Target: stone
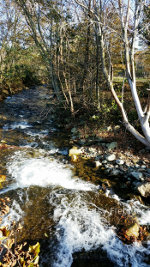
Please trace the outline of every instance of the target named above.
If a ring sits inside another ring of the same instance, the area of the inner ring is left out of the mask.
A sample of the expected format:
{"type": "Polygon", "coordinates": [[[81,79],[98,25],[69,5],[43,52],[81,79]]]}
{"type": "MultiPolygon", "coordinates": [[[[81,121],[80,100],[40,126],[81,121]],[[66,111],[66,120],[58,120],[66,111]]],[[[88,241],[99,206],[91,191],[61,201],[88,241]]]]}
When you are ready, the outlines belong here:
{"type": "Polygon", "coordinates": [[[107,131],[111,132],[113,130],[112,127],[113,126],[108,126],[107,129],[107,131]]]}
{"type": "Polygon", "coordinates": [[[118,125],[117,124],[114,128],[115,131],[119,131],[120,130],[120,126],[118,125]]]}
{"type": "Polygon", "coordinates": [[[1,91],[3,92],[1,93],[8,95],[9,95],[9,92],[5,89],[1,91]]]}
{"type": "Polygon", "coordinates": [[[137,187],[138,192],[141,194],[141,196],[146,197],[150,197],[150,182],[146,182],[141,184],[137,187]]]}
{"type": "Polygon", "coordinates": [[[146,169],[146,166],[145,165],[141,165],[140,169],[141,168],[142,169],[146,169]]]}
{"type": "Polygon", "coordinates": [[[139,225],[140,224],[136,223],[134,224],[127,229],[126,231],[126,235],[129,237],[133,237],[138,238],[139,236],[139,228],[140,230],[139,225]]]}
{"type": "Polygon", "coordinates": [[[117,148],[117,142],[112,142],[106,145],[109,150],[113,150],[113,149],[117,148]]]}
{"type": "Polygon", "coordinates": [[[102,163],[103,164],[107,164],[107,160],[103,160],[102,163]]]}
{"type": "Polygon", "coordinates": [[[74,146],[75,147],[72,147],[69,151],[69,156],[71,157],[72,161],[77,161],[77,160],[80,154],[81,155],[82,154],[82,150],[74,146]]]}
{"type": "Polygon", "coordinates": [[[130,173],[132,177],[138,180],[141,180],[143,177],[143,173],[134,171],[133,171],[130,173]]]}
{"type": "Polygon", "coordinates": [[[103,165],[102,164],[100,161],[96,160],[95,163],[97,169],[99,167],[103,165]]]}
{"type": "Polygon", "coordinates": [[[116,162],[118,165],[123,165],[124,163],[124,161],[120,159],[117,159],[116,162]]]}
{"type": "Polygon", "coordinates": [[[78,133],[78,129],[75,127],[74,126],[71,130],[71,133],[74,134],[78,133]]]}
{"type": "Polygon", "coordinates": [[[121,172],[117,169],[113,169],[110,174],[110,175],[114,176],[118,176],[120,173],[121,172]]]}
{"type": "Polygon", "coordinates": [[[106,158],[107,161],[114,161],[116,158],[115,154],[109,154],[111,155],[107,155],[106,158]]]}

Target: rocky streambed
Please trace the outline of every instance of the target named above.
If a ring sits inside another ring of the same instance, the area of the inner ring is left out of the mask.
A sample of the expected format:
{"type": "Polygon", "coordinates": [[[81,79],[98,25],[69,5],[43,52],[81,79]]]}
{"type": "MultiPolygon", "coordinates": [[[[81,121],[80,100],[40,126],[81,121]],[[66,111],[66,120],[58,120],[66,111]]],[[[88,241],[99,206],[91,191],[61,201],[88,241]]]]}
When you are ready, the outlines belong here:
{"type": "Polygon", "coordinates": [[[108,177],[109,183],[116,184],[115,190],[126,190],[128,193],[143,197],[144,200],[149,201],[150,197],[150,150],[147,148],[140,150],[139,153],[133,154],[130,150],[122,151],[118,148],[118,144],[116,141],[112,142],[105,142],[104,138],[93,137],[89,137],[86,139],[80,139],[78,129],[74,127],[71,131],[72,132],[71,139],[71,144],[75,145],[70,149],[69,154],[73,162],[79,161],[79,158],[85,159],[87,161],[91,162],[91,167],[93,164],[93,169],[102,177],[108,177]]]}

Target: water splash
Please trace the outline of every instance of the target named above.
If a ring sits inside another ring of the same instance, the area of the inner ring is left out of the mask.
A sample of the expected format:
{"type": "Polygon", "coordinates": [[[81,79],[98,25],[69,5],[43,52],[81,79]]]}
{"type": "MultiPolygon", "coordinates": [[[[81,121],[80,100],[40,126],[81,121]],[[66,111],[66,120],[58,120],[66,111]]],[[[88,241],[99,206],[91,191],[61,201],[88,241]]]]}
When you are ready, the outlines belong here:
{"type": "Polygon", "coordinates": [[[17,184],[17,186],[22,188],[25,187],[33,186],[34,185],[43,187],[52,186],[58,186],[69,189],[78,190],[88,191],[95,190],[97,187],[94,185],[87,182],[83,181],[78,178],[74,178],[73,175],[72,170],[68,167],[67,167],[62,163],[61,163],[56,160],[48,158],[25,158],[23,157],[23,153],[17,151],[8,165],[8,171],[17,184]]]}
{"type": "Polygon", "coordinates": [[[29,125],[27,121],[23,120],[23,121],[11,123],[9,124],[5,124],[3,127],[3,129],[7,131],[11,129],[11,130],[20,129],[25,129],[31,127],[30,123],[29,125]]]}
{"type": "Polygon", "coordinates": [[[81,195],[76,193],[69,197],[65,195],[56,192],[56,191],[51,193],[50,198],[50,203],[55,206],[54,219],[57,224],[56,231],[57,239],[59,243],[58,247],[56,248],[55,255],[53,261],[53,267],[70,267],[73,261],[73,253],[81,251],[84,249],[86,251],[90,251],[95,249],[100,248],[106,251],[108,256],[115,265],[115,266],[130,267],[128,266],[137,267],[147,267],[150,265],[144,262],[146,257],[150,257],[150,243],[145,247],[138,243],[134,243],[133,245],[127,245],[123,244],[121,240],[117,237],[113,227],[109,226],[105,220],[102,215],[104,211],[101,209],[91,209],[89,205],[81,195]]]}

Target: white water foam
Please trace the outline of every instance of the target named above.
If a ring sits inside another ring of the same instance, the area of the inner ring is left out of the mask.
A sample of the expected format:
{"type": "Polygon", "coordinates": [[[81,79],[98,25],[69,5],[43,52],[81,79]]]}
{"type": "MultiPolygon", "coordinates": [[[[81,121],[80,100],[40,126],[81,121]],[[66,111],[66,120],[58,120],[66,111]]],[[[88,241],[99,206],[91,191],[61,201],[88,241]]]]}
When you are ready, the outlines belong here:
{"type": "Polygon", "coordinates": [[[13,222],[18,222],[22,217],[24,213],[20,207],[20,205],[14,200],[11,206],[9,213],[4,216],[3,215],[1,226],[5,226],[6,228],[6,226],[10,228],[13,222]]]}
{"type": "Polygon", "coordinates": [[[12,124],[5,124],[3,127],[4,130],[6,130],[13,129],[11,130],[20,129],[25,129],[31,127],[30,123],[29,125],[28,122],[24,120],[25,121],[10,123],[12,124]]]}
{"type": "Polygon", "coordinates": [[[126,206],[126,210],[130,213],[132,214],[136,214],[136,218],[137,217],[140,224],[143,225],[150,225],[150,211],[149,207],[145,207],[147,206],[141,204],[138,200],[131,200],[124,206],[126,206]]]}
{"type": "Polygon", "coordinates": [[[24,187],[28,187],[34,185],[43,187],[52,186],[60,186],[64,188],[76,190],[90,191],[95,189],[97,188],[96,186],[89,183],[83,181],[78,178],[74,178],[71,170],[68,166],[68,168],[63,164],[55,160],[54,160],[47,158],[32,158],[28,159],[23,157],[24,156],[21,152],[17,152],[9,163],[8,166],[8,171],[16,182],[18,187],[22,188],[24,187]]]}
{"type": "Polygon", "coordinates": [[[77,194],[72,196],[72,200],[70,202],[70,197],[52,192],[50,196],[50,203],[55,206],[54,216],[54,220],[58,223],[56,228],[57,234],[57,239],[60,245],[55,249],[56,254],[53,261],[53,267],[70,267],[73,261],[73,253],[82,251],[83,250],[88,251],[93,250],[97,248],[101,248],[106,251],[108,256],[115,264],[115,266],[130,267],[148,267],[149,265],[144,262],[145,258],[150,256],[150,243],[147,244],[147,248],[138,243],[134,243],[133,245],[126,245],[122,243],[116,235],[113,227],[109,227],[105,221],[102,216],[103,211],[101,210],[91,209],[81,197],[81,195],[77,194]],[[57,200],[61,198],[60,202],[57,200]]]}
{"type": "Polygon", "coordinates": [[[51,160],[50,158],[29,158],[22,152],[16,152],[12,158],[8,166],[8,170],[19,188],[27,187],[34,185],[47,187],[48,186],[53,186],[53,190],[50,195],[50,202],[53,207],[54,205],[54,219],[56,223],[56,234],[58,242],[58,246],[52,250],[55,252],[52,267],[70,267],[73,261],[73,253],[82,251],[83,250],[88,251],[100,248],[106,251],[108,256],[116,266],[129,267],[148,267],[150,264],[145,263],[145,259],[150,257],[150,242],[147,242],[144,247],[141,243],[135,243],[131,245],[126,245],[117,237],[113,227],[109,226],[102,216],[106,212],[99,208],[91,208],[92,205],[85,200],[84,197],[89,195],[85,192],[97,189],[97,187],[89,183],[74,178],[71,169],[63,164],[55,160],[51,160]],[[74,191],[66,191],[62,188],[72,189],[74,191]],[[62,186],[61,191],[56,188],[62,186]]]}

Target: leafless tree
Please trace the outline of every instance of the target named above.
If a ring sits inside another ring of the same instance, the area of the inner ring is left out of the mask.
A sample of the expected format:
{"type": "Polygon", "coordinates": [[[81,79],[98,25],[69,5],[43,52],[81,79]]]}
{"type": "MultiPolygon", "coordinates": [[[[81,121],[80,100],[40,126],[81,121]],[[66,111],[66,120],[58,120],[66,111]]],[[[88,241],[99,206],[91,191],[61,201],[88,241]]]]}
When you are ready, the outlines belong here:
{"type": "MultiPolygon", "coordinates": [[[[149,123],[150,113],[150,93],[148,90],[148,95],[147,104],[144,110],[143,110],[137,91],[136,81],[135,64],[135,46],[138,34],[138,29],[143,10],[145,4],[145,0],[126,1],[122,0],[101,0],[99,1],[93,0],[93,7],[91,7],[91,18],[97,30],[97,34],[99,38],[100,46],[100,54],[103,73],[107,82],[109,88],[122,114],[123,122],[127,130],[128,130],[141,142],[148,147],[150,147],[150,127],[149,123]],[[111,48],[109,45],[108,35],[112,34],[113,33],[118,36],[118,40],[123,47],[124,55],[125,72],[132,95],[132,97],[141,126],[142,134],[138,131],[133,126],[129,121],[127,113],[125,109],[123,101],[120,100],[116,92],[114,87],[113,76],[113,68],[111,48]],[[117,17],[118,26],[109,20],[108,10],[107,12],[109,6],[112,6],[117,17]]],[[[88,10],[87,2],[83,0],[74,0],[83,10],[88,10]]]]}

